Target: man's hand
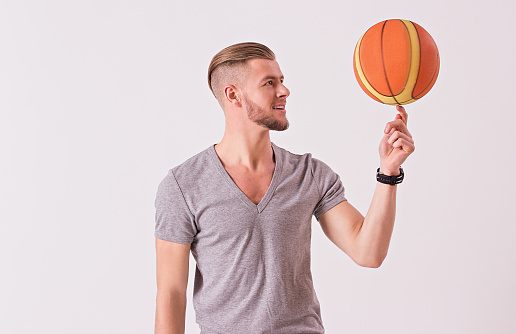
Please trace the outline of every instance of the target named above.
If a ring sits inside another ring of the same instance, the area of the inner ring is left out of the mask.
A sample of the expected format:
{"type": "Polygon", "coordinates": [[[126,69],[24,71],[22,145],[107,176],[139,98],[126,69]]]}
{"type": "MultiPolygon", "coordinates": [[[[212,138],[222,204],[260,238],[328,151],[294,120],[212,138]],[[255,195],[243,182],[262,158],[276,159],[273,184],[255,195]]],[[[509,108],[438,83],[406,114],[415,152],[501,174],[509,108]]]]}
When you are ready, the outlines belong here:
{"type": "Polygon", "coordinates": [[[396,106],[396,109],[400,112],[396,116],[394,121],[388,122],[384,131],[385,134],[381,141],[379,148],[380,160],[380,173],[387,175],[398,175],[400,166],[415,149],[414,141],[407,127],[408,115],[403,106],[396,106]]]}

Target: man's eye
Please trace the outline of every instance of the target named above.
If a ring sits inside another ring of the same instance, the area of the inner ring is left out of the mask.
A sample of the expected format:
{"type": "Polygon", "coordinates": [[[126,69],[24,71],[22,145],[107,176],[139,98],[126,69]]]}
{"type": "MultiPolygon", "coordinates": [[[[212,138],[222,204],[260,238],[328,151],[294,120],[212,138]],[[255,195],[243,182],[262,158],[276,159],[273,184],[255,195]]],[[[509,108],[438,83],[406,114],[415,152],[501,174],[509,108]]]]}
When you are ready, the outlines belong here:
{"type": "Polygon", "coordinates": [[[272,85],[272,80],[271,80],[267,82],[266,85],[272,85]]]}

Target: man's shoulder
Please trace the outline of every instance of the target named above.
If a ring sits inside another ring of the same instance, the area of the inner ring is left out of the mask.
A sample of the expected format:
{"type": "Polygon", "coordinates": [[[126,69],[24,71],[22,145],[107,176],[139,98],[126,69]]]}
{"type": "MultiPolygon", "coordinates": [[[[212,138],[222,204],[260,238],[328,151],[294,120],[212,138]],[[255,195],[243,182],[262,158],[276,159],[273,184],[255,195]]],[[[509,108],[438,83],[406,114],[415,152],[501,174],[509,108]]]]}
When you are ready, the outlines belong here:
{"type": "Polygon", "coordinates": [[[210,159],[209,151],[212,147],[210,146],[187,159],[170,169],[170,172],[174,175],[176,179],[189,179],[191,180],[199,177],[202,173],[206,171],[210,163],[210,159]]]}
{"type": "Polygon", "coordinates": [[[284,148],[278,146],[274,144],[282,156],[284,168],[288,170],[294,171],[302,169],[311,168],[313,158],[311,153],[307,152],[303,153],[294,153],[291,151],[284,148]]]}
{"type": "Polygon", "coordinates": [[[293,153],[292,151],[288,150],[285,148],[281,147],[276,144],[272,142],[272,145],[280,151],[283,155],[285,157],[289,159],[306,159],[307,157],[311,157],[311,153],[293,153]]]}
{"type": "Polygon", "coordinates": [[[284,161],[284,165],[287,170],[290,169],[290,172],[298,172],[302,170],[306,172],[317,173],[328,173],[331,169],[328,164],[321,160],[313,156],[313,154],[308,152],[300,154],[298,153],[294,153],[284,148],[280,147],[276,145],[276,146],[282,154],[284,161]]]}

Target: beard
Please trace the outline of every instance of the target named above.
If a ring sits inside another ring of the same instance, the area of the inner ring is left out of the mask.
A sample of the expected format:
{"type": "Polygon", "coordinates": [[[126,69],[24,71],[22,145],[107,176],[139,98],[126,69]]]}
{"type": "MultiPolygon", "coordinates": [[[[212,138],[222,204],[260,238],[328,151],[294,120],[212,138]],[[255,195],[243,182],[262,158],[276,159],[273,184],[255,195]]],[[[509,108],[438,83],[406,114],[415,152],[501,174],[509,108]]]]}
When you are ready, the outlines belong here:
{"type": "Polygon", "coordinates": [[[249,119],[257,124],[262,126],[270,130],[283,131],[289,128],[289,123],[286,117],[284,121],[275,119],[273,115],[267,115],[265,110],[259,107],[258,105],[246,98],[243,98],[246,104],[246,108],[247,114],[249,119]]]}

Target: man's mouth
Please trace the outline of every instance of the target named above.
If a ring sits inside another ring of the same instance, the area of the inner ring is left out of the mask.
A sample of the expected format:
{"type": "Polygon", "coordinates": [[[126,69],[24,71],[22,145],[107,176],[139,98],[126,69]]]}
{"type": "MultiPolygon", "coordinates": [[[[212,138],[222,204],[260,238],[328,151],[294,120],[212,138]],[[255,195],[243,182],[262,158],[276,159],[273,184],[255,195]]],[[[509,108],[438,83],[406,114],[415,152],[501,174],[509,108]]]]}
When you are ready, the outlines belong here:
{"type": "Polygon", "coordinates": [[[281,110],[285,110],[285,105],[278,105],[271,107],[274,109],[281,110]]]}

